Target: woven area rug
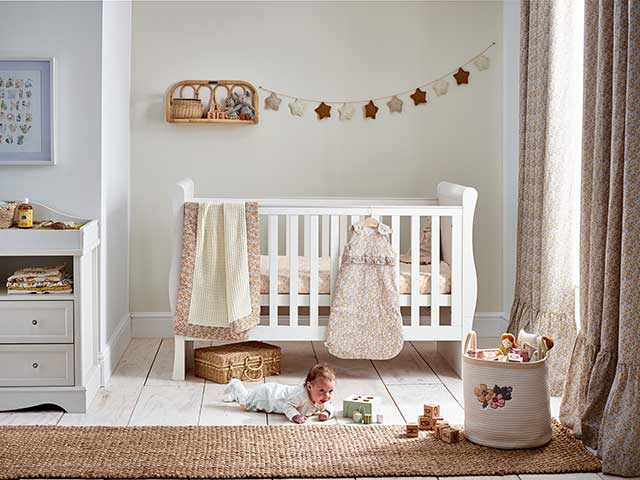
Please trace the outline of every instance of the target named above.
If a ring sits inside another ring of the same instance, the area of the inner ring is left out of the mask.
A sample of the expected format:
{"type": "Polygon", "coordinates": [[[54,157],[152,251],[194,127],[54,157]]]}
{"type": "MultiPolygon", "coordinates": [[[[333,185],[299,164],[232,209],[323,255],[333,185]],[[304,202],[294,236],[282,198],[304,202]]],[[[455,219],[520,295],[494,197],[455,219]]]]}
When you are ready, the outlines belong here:
{"type": "Polygon", "coordinates": [[[590,472],[600,470],[600,461],[583,447],[567,429],[555,423],[551,442],[543,447],[530,450],[497,450],[475,445],[467,441],[452,445],[433,439],[430,433],[422,432],[419,438],[406,438],[403,426],[365,425],[288,426],[101,427],[19,426],[0,427],[0,479],[33,478],[244,478],[333,477],[496,475],[536,473],[590,472]]]}

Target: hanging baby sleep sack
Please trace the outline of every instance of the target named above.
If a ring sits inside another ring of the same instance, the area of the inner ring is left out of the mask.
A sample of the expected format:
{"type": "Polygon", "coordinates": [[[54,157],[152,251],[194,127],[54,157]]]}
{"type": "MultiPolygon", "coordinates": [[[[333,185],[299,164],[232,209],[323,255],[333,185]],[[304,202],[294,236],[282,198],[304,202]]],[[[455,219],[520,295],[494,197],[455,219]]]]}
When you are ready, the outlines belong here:
{"type": "Polygon", "coordinates": [[[331,354],[343,359],[371,359],[380,360],[394,358],[401,350],[403,345],[402,324],[396,280],[395,265],[398,260],[397,256],[388,239],[391,228],[381,223],[376,227],[365,226],[364,221],[353,226],[353,234],[351,240],[345,247],[332,298],[327,345],[331,354]]]}

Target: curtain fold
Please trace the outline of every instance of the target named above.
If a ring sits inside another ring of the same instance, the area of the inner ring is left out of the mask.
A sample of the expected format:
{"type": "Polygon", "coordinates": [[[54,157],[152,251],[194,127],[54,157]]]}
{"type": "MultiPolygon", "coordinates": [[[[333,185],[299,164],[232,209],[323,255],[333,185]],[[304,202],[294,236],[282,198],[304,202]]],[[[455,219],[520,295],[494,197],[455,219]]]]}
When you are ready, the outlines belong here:
{"type": "Polygon", "coordinates": [[[548,358],[551,395],[561,395],[576,333],[575,318],[575,288],[578,257],[574,247],[578,238],[577,214],[579,187],[576,171],[579,167],[582,59],[574,53],[582,44],[581,17],[575,14],[581,0],[542,0],[521,2],[520,148],[516,287],[508,330],[517,335],[520,329],[539,332],[554,337],[555,345],[548,358]]]}
{"type": "Polygon", "coordinates": [[[636,410],[640,404],[640,259],[640,98],[640,2],[636,0],[588,0],[585,4],[585,36],[583,144],[580,251],[580,297],[582,328],[576,340],[560,412],[561,421],[575,430],[587,445],[597,449],[603,460],[603,472],[617,475],[640,476],[640,424],[636,410]]]}

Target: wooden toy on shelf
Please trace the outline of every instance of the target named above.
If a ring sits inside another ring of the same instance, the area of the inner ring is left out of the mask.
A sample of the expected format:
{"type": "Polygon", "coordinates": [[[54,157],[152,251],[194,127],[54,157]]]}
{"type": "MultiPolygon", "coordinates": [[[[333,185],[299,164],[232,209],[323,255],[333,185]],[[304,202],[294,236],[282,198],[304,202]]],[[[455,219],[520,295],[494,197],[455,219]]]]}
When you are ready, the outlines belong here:
{"type": "Polygon", "coordinates": [[[370,414],[364,414],[364,419],[363,423],[366,424],[371,424],[372,422],[372,415],[370,414]]]}
{"type": "Polygon", "coordinates": [[[409,422],[406,426],[406,435],[409,437],[418,437],[419,435],[419,428],[417,423],[413,422],[409,422]]]}
{"type": "Polygon", "coordinates": [[[228,117],[226,113],[227,112],[224,112],[219,104],[212,102],[208,112],[207,114],[207,118],[210,119],[227,119],[228,117]]]}

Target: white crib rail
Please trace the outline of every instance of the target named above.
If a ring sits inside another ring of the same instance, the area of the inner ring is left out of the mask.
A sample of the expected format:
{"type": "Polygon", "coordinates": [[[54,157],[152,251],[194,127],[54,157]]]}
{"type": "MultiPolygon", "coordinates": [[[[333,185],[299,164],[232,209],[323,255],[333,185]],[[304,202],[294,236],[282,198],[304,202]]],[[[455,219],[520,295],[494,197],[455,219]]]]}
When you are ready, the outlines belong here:
{"type": "MultiPolygon", "coordinates": [[[[261,295],[261,305],[269,307],[269,324],[256,328],[255,337],[270,340],[304,339],[323,340],[326,335],[326,317],[320,317],[319,308],[330,306],[343,250],[350,237],[349,233],[350,227],[367,216],[388,218],[392,227],[391,244],[399,254],[402,239],[401,226],[404,217],[410,222],[409,243],[411,247],[410,293],[398,295],[401,307],[410,307],[409,323],[404,326],[406,338],[419,339],[460,339],[461,332],[460,298],[462,294],[460,282],[461,277],[461,241],[458,229],[463,215],[462,207],[454,205],[442,206],[438,205],[416,206],[381,205],[373,207],[351,206],[330,207],[324,206],[286,206],[261,204],[258,209],[262,220],[268,223],[267,238],[269,261],[269,293],[261,295]],[[422,232],[421,226],[428,216],[432,225],[431,294],[422,294],[420,290],[420,243],[422,232]],[[278,252],[279,224],[285,227],[284,237],[287,241],[289,294],[278,294],[278,252]],[[452,293],[440,294],[440,240],[445,237],[453,244],[444,250],[452,253],[449,263],[452,270],[452,293]],[[330,293],[319,293],[319,264],[321,256],[330,257],[330,293]],[[310,273],[309,293],[299,294],[299,258],[301,254],[308,257],[310,273]],[[450,323],[445,324],[440,323],[440,307],[451,307],[450,323]],[[278,307],[288,307],[288,315],[278,319],[278,307]],[[308,315],[300,317],[298,307],[309,307],[308,315]],[[440,236],[441,225],[456,231],[440,236]],[[421,316],[421,307],[430,307],[430,317],[421,316]],[[299,217],[304,220],[300,226],[299,217]],[[441,217],[448,221],[441,222],[441,217]]],[[[399,262],[396,266],[396,281],[399,285],[399,262]]]]}

